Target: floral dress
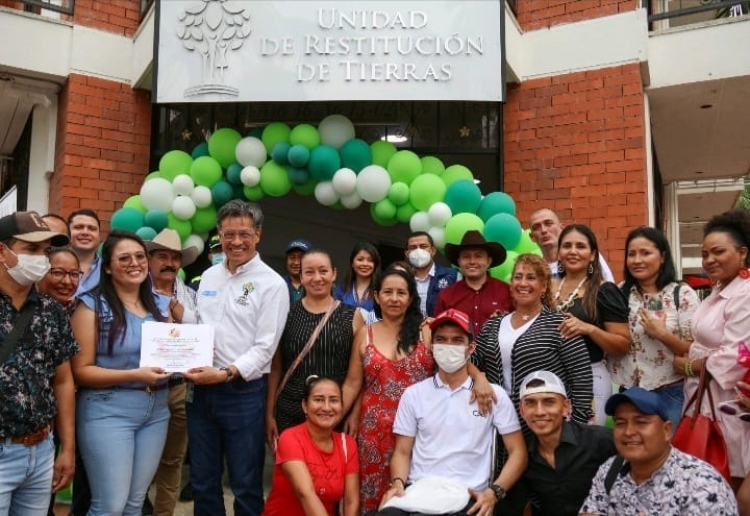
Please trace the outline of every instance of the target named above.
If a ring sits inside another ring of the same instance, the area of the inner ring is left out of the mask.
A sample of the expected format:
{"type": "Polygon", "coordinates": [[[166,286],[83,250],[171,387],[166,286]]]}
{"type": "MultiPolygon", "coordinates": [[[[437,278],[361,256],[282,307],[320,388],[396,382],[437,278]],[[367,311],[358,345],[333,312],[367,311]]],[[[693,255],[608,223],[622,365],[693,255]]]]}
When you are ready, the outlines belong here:
{"type": "Polygon", "coordinates": [[[381,354],[374,344],[372,328],[368,326],[368,340],[363,354],[364,388],[361,405],[358,445],[360,467],[361,511],[364,513],[375,510],[388,487],[390,476],[390,460],[395,444],[392,428],[400,398],[406,388],[427,378],[434,373],[435,368],[432,355],[420,341],[408,355],[395,362],[381,354]]]}

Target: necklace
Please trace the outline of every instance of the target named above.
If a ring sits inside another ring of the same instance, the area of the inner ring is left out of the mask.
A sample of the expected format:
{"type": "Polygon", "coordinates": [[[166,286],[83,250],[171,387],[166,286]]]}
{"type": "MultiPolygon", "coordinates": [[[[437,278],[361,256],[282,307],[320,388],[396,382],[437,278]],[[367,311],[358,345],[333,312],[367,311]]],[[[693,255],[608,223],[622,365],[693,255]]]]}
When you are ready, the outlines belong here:
{"type": "Polygon", "coordinates": [[[565,311],[573,305],[581,287],[588,278],[588,276],[584,276],[577,285],[574,289],[568,296],[564,302],[560,302],[560,294],[563,287],[565,283],[566,277],[564,276],[561,281],[559,286],[554,296],[558,311],[561,312],[565,311]]]}
{"type": "Polygon", "coordinates": [[[528,322],[531,318],[536,316],[541,312],[541,308],[539,308],[527,313],[523,313],[518,310],[514,311],[519,315],[520,315],[522,321],[524,322],[528,322]]]}

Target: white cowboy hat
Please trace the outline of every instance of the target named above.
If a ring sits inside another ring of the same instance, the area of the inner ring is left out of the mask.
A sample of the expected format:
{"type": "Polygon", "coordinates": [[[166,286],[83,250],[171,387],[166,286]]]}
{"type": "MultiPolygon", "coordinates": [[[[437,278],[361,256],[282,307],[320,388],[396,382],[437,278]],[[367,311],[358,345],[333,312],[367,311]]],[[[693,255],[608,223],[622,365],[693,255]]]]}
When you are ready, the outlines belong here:
{"type": "Polygon", "coordinates": [[[181,265],[185,266],[194,262],[200,253],[197,247],[193,246],[182,248],[179,234],[175,230],[167,228],[161,231],[153,240],[145,242],[146,249],[150,253],[156,250],[168,250],[175,251],[181,254],[181,265]]]}

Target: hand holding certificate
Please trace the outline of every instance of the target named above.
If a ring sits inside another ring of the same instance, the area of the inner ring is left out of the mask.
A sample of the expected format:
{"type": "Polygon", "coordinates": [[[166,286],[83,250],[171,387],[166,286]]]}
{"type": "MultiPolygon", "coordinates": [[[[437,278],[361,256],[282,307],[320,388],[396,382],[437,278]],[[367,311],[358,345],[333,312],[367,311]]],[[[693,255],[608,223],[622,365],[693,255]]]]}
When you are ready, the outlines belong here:
{"type": "Polygon", "coordinates": [[[214,340],[214,326],[206,324],[181,324],[154,322],[144,322],[142,328],[142,334],[140,366],[158,367],[169,373],[184,373],[193,368],[209,365],[213,363],[214,340]]]}

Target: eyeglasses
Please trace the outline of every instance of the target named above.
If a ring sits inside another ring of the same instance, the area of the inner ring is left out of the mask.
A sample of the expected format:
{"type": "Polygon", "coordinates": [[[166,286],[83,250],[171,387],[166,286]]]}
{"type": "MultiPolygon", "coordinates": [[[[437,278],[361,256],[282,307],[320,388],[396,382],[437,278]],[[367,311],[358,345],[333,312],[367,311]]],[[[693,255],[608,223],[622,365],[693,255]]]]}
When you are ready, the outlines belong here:
{"type": "Polygon", "coordinates": [[[67,271],[61,268],[51,268],[49,271],[50,276],[57,281],[62,281],[66,276],[70,277],[71,281],[78,282],[83,275],[83,272],[79,270],[73,270],[67,271]]]}
{"type": "Polygon", "coordinates": [[[129,254],[125,254],[117,256],[116,259],[120,266],[127,266],[135,259],[136,262],[141,263],[147,262],[147,255],[142,252],[141,253],[129,254]]]}
{"type": "Polygon", "coordinates": [[[241,230],[228,230],[220,232],[220,236],[222,240],[227,241],[232,241],[238,237],[242,240],[248,240],[256,235],[255,230],[251,229],[243,229],[241,230]]]}

